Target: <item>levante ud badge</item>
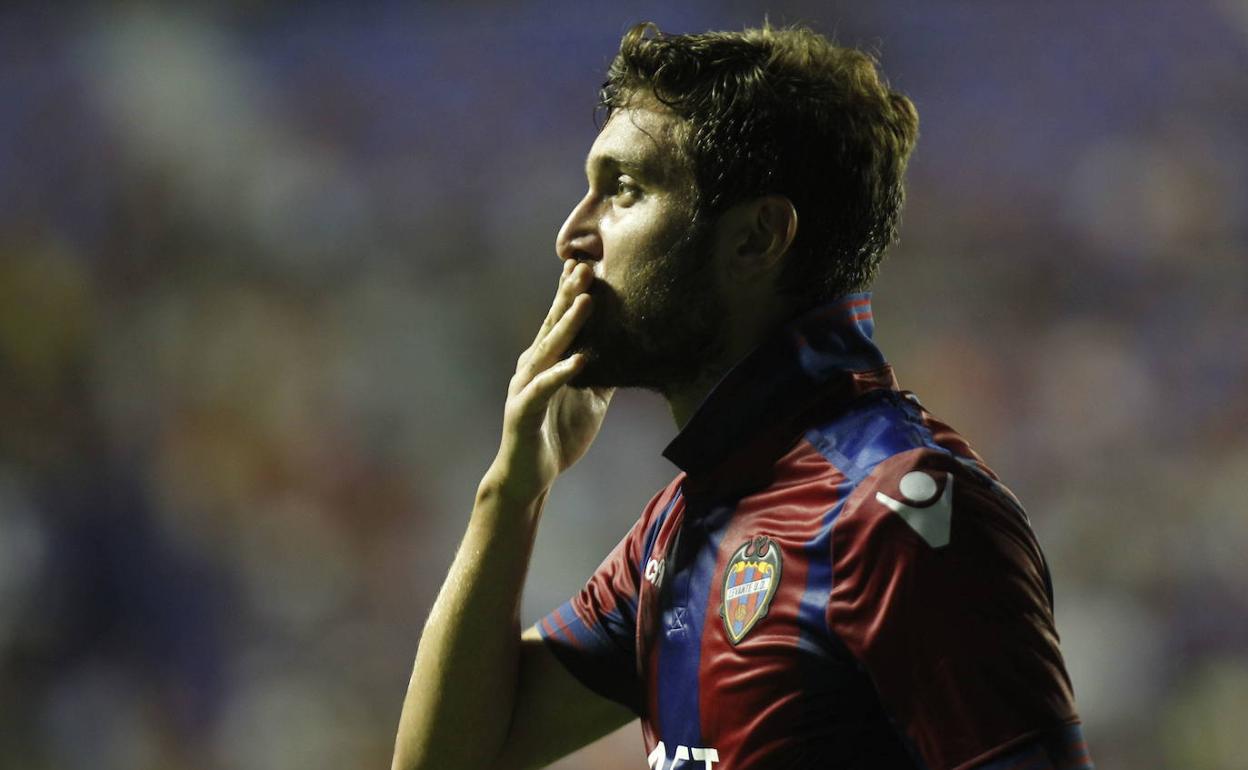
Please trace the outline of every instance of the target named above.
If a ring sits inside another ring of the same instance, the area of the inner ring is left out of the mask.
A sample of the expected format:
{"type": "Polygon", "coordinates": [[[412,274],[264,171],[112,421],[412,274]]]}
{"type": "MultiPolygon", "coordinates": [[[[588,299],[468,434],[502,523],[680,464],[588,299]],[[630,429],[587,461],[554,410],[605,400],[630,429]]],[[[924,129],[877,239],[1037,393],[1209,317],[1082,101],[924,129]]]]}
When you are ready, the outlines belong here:
{"type": "Polygon", "coordinates": [[[721,613],[728,636],[733,645],[738,644],[765,615],[779,585],[782,563],[780,548],[770,537],[756,536],[744,543],[729,559],[723,578],[723,598],[721,613]]]}

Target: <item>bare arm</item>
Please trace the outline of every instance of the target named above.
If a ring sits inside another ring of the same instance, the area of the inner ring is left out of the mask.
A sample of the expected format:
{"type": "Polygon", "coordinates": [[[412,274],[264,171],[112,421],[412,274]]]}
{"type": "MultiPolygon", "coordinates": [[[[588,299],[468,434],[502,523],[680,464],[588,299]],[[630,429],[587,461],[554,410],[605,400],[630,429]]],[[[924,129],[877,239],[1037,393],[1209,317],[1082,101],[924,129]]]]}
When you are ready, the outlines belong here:
{"type": "Polygon", "coordinates": [[[587,289],[592,278],[587,266],[572,271],[565,267],[555,301],[532,346],[521,357],[509,386],[500,451],[478,488],[467,531],[422,635],[401,716],[392,768],[399,770],[420,768],[533,767],[567,753],[627,722],[631,713],[589,691],[566,672],[531,630],[521,639],[518,617],[521,593],[542,508],[556,477],[584,454],[598,431],[612,395],[608,390],[576,390],[565,386],[584,363],[579,356],[559,360],[590,311],[587,289]]]}
{"type": "Polygon", "coordinates": [[[521,670],[517,703],[508,740],[496,766],[502,768],[529,768],[542,767],[611,732],[636,718],[631,711],[590,691],[570,674],[551,652],[534,627],[521,636],[521,670]]]}

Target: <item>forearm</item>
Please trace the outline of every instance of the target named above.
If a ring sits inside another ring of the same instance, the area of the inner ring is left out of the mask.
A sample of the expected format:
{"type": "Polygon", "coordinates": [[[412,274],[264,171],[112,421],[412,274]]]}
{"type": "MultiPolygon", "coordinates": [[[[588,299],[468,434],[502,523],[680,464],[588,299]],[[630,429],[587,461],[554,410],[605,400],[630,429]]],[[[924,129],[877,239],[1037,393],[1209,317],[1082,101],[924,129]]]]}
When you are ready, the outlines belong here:
{"type": "Polygon", "coordinates": [[[497,756],[507,735],[515,700],[519,646],[519,604],[535,533],[545,494],[521,500],[509,499],[487,473],[478,490],[468,529],[428,620],[420,642],[399,725],[393,769],[483,767],[497,756]]]}
{"type": "MultiPolygon", "coordinates": [[[[429,618],[420,643],[400,721],[393,764],[394,770],[494,767],[508,740],[517,698],[521,645],[518,617],[520,598],[541,510],[554,479],[584,454],[598,431],[612,395],[608,388],[578,390],[566,387],[586,362],[583,353],[561,358],[587,317],[591,306],[587,290],[593,275],[587,265],[574,268],[569,260],[563,271],[554,302],[532,345],[518,358],[516,372],[509,381],[498,457],[480,484],[467,532],[429,618]]],[[[551,691],[550,686],[537,686],[537,695],[551,691]]]]}

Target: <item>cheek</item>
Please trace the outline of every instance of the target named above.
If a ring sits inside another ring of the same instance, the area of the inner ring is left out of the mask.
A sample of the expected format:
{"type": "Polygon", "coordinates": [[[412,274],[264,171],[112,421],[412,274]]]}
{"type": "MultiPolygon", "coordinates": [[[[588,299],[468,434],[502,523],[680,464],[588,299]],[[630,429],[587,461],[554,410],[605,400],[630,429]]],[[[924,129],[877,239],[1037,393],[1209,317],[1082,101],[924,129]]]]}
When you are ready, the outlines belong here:
{"type": "Polygon", "coordinates": [[[595,271],[596,276],[614,286],[620,285],[652,261],[663,258],[688,225],[687,217],[679,216],[671,206],[656,204],[651,205],[641,204],[602,222],[603,259],[595,271]]]}

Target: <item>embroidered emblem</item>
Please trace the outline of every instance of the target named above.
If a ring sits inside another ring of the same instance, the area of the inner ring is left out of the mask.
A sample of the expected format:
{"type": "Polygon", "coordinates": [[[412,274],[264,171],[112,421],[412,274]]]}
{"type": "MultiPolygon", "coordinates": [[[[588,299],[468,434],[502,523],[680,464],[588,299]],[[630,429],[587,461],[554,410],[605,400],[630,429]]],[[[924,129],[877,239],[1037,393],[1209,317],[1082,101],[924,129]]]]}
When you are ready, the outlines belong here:
{"type": "Polygon", "coordinates": [[[721,613],[728,636],[733,645],[738,644],[746,635],[765,615],[779,585],[782,563],[780,548],[773,540],[766,536],[756,536],[745,543],[729,558],[723,579],[721,613]]]}

